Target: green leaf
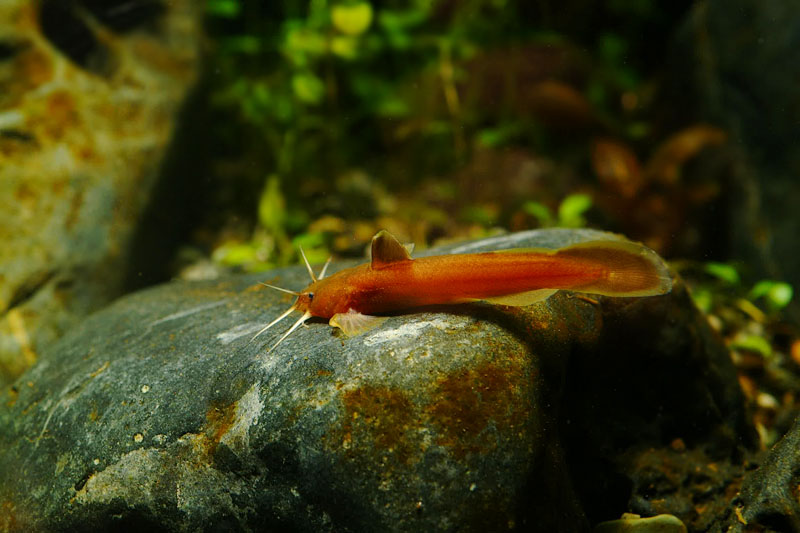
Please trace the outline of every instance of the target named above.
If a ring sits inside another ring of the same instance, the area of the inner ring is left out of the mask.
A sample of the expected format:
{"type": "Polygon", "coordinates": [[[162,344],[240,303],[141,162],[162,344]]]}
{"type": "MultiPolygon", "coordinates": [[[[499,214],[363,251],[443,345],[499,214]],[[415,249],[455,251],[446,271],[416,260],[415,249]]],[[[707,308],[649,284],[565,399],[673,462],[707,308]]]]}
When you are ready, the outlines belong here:
{"type": "Polygon", "coordinates": [[[209,15],[224,18],[236,18],[241,13],[241,5],[239,0],[207,0],[206,5],[206,11],[209,15]]]}
{"type": "Polygon", "coordinates": [[[252,243],[231,243],[224,244],[214,250],[212,257],[218,263],[229,266],[240,266],[257,260],[257,251],[252,243]]]}
{"type": "Polygon", "coordinates": [[[414,27],[422,25],[426,20],[428,16],[428,10],[421,8],[416,8],[407,10],[397,10],[381,9],[379,16],[379,24],[386,30],[392,32],[403,32],[414,27]]]}
{"type": "Polygon", "coordinates": [[[407,10],[396,10],[382,9],[379,14],[378,19],[378,23],[383,30],[389,47],[398,50],[404,50],[411,47],[414,42],[413,37],[410,31],[416,27],[421,25],[428,19],[428,9],[421,6],[407,10]]]}
{"type": "Polygon", "coordinates": [[[523,210],[528,214],[536,218],[540,226],[545,227],[552,226],[554,222],[554,218],[549,208],[540,202],[528,201],[523,204],[523,210]]]}
{"type": "Polygon", "coordinates": [[[296,250],[302,247],[304,253],[311,264],[320,264],[326,261],[330,254],[326,246],[325,235],[323,232],[307,232],[296,236],[292,241],[292,247],[296,250]]]}
{"type": "Polygon", "coordinates": [[[496,223],[497,213],[493,210],[486,206],[480,205],[465,206],[461,211],[461,219],[467,222],[476,223],[484,227],[491,227],[496,223]]]}
{"type": "Polygon", "coordinates": [[[310,216],[306,210],[301,207],[288,210],[285,222],[287,232],[294,234],[299,232],[308,227],[310,220],[310,216]]]}
{"type": "Polygon", "coordinates": [[[633,121],[626,128],[628,136],[634,139],[642,139],[651,133],[651,126],[649,123],[642,121],[633,121]]]}
{"type": "Polygon", "coordinates": [[[292,23],[287,25],[287,32],[282,47],[282,51],[291,61],[297,67],[304,67],[312,63],[314,59],[323,56],[327,50],[327,43],[324,35],[304,26],[292,23]]]}
{"type": "Polygon", "coordinates": [[[258,37],[250,35],[241,35],[224,38],[221,42],[221,47],[224,52],[232,54],[238,53],[251,55],[260,52],[262,48],[261,40],[258,37]]]}
{"type": "Polygon", "coordinates": [[[591,80],[585,90],[586,96],[590,103],[595,107],[602,108],[605,104],[608,92],[605,86],[597,80],[591,80]]]}
{"type": "Polygon", "coordinates": [[[477,133],[477,141],[484,146],[496,148],[508,144],[510,140],[519,135],[523,129],[521,123],[515,122],[508,122],[497,127],[485,128],[481,130],[477,133]]]}
{"type": "Polygon", "coordinates": [[[584,226],[586,222],[583,215],[592,205],[592,200],[590,196],[586,194],[573,194],[566,197],[561,203],[558,209],[558,217],[559,225],[566,227],[580,227],[584,226]]]}
{"type": "Polygon", "coordinates": [[[486,128],[478,132],[477,137],[479,143],[486,147],[498,147],[504,142],[507,137],[506,132],[500,128],[486,128]]]}
{"type": "Polygon", "coordinates": [[[294,248],[301,247],[305,249],[309,249],[323,246],[325,242],[325,235],[321,232],[306,232],[298,235],[292,239],[292,244],[294,248]]]}
{"type": "Polygon", "coordinates": [[[791,301],[793,297],[793,287],[788,283],[771,280],[761,280],[751,290],[749,294],[749,300],[755,300],[764,296],[768,306],[772,309],[778,310],[787,306],[791,301]]]}
{"type": "Polygon", "coordinates": [[[691,290],[690,294],[695,304],[703,313],[707,314],[711,312],[713,304],[713,297],[711,291],[702,287],[698,287],[691,290]]]}
{"type": "Polygon", "coordinates": [[[334,27],[341,32],[348,35],[359,35],[365,32],[371,24],[373,16],[372,6],[367,1],[353,4],[342,4],[336,5],[331,8],[331,16],[334,27]]]}
{"type": "Polygon", "coordinates": [[[791,301],[793,297],[793,287],[786,283],[776,283],[767,294],[768,299],[776,308],[780,309],[787,306],[791,301]]]}
{"type": "Polygon", "coordinates": [[[400,98],[391,96],[385,96],[377,100],[375,104],[374,110],[377,115],[384,118],[399,118],[407,116],[410,112],[410,108],[406,102],[400,98]]]}
{"type": "Polygon", "coordinates": [[[331,41],[331,51],[336,55],[344,59],[352,60],[358,57],[358,40],[352,36],[346,35],[340,35],[338,36],[334,36],[331,41]]]}
{"type": "Polygon", "coordinates": [[[772,355],[772,346],[765,338],[757,335],[742,334],[737,336],[730,342],[729,347],[735,350],[745,350],[760,354],[764,357],[768,357],[772,355]]]}
{"type": "Polygon", "coordinates": [[[736,268],[728,264],[716,262],[706,262],[703,268],[705,272],[731,285],[740,285],[740,277],[736,268]]]}
{"type": "Polygon", "coordinates": [[[317,76],[310,72],[305,72],[296,74],[292,78],[292,88],[295,95],[300,101],[309,104],[317,104],[321,102],[323,98],[325,90],[324,84],[317,76]]]}
{"type": "Polygon", "coordinates": [[[600,36],[598,44],[598,52],[607,65],[608,72],[616,84],[627,89],[633,89],[640,84],[639,77],[635,71],[628,66],[629,44],[623,37],[614,33],[605,33],[600,36]]]}
{"type": "Polygon", "coordinates": [[[279,235],[284,233],[286,213],[286,208],[285,199],[281,190],[279,177],[273,174],[269,177],[259,200],[258,211],[260,225],[273,235],[279,235]]]}
{"type": "Polygon", "coordinates": [[[615,65],[623,63],[628,49],[628,44],[622,37],[614,33],[606,32],[599,37],[598,47],[599,55],[608,62],[615,65]]]}

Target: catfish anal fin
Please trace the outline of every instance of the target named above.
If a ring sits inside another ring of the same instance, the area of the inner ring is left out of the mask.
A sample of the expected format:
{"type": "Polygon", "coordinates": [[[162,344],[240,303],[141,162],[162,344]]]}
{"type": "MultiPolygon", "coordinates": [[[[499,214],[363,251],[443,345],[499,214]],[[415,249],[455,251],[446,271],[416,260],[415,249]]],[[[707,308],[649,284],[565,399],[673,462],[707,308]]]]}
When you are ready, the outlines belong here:
{"type": "Polygon", "coordinates": [[[530,305],[537,302],[545,300],[558,291],[557,289],[537,289],[537,290],[483,299],[484,301],[495,304],[511,306],[523,306],[530,305]]]}
{"type": "Polygon", "coordinates": [[[382,324],[388,317],[380,317],[362,314],[351,309],[346,313],[336,313],[329,321],[329,325],[340,328],[344,334],[348,336],[354,336],[370,330],[382,324]]]}
{"type": "Polygon", "coordinates": [[[387,230],[382,230],[373,237],[371,247],[371,268],[376,269],[382,268],[394,262],[411,260],[409,250],[403,245],[391,234],[387,230]]]}

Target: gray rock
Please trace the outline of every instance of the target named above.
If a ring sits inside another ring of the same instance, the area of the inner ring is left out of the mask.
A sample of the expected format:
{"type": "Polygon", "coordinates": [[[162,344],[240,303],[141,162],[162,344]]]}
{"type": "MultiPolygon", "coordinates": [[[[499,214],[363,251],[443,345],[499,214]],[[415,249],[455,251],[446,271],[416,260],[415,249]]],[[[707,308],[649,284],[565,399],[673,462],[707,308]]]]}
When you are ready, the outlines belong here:
{"type": "Polygon", "coordinates": [[[708,530],[714,532],[743,533],[760,530],[771,531],[800,531],[800,506],[796,497],[797,483],[797,473],[800,468],[800,419],[796,419],[794,424],[787,434],[770,449],[757,469],[749,473],[743,480],[741,490],[730,506],[727,516],[723,516],[708,530]]]}
{"type": "MultiPolygon", "coordinates": [[[[308,284],[302,267],[207,282],[175,282],[126,297],[91,317],[55,345],[3,395],[0,410],[0,506],[8,515],[0,530],[109,530],[123,526],[171,531],[580,531],[588,528],[585,498],[599,487],[585,487],[594,475],[574,459],[583,438],[593,457],[614,438],[648,446],[683,429],[699,444],[715,441],[720,433],[739,435],[747,433],[732,367],[678,282],[670,296],[636,299],[586,298],[563,292],[525,309],[476,304],[446,307],[393,316],[372,332],[346,339],[324,322],[310,322],[269,353],[280,328],[251,343],[251,336],[292,301],[257,284],[261,280],[296,290],[308,284]],[[647,371],[669,364],[684,382],[663,381],[647,371]],[[622,320],[629,336],[610,339],[606,324],[616,336],[622,320]],[[609,387],[604,378],[624,375],[609,387]],[[631,395],[640,399],[636,405],[623,404],[631,395]],[[602,363],[604,370],[584,379],[602,363]],[[640,362],[626,375],[636,356],[640,362]],[[563,429],[586,428],[578,434],[563,429]]],[[[549,230],[523,233],[447,248],[459,252],[526,246],[556,246],[607,235],[587,230],[549,230]]]]}

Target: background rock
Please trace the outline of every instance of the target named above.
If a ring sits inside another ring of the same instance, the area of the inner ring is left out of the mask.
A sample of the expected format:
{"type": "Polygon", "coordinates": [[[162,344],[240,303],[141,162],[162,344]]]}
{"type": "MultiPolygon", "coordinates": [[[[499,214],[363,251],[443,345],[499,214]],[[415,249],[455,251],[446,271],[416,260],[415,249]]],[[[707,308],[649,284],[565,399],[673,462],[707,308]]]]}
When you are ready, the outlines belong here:
{"type": "MultiPolygon", "coordinates": [[[[638,299],[594,299],[564,292],[528,308],[464,305],[393,316],[375,331],[345,339],[322,321],[300,329],[271,353],[266,350],[284,329],[279,327],[252,343],[251,336],[292,302],[256,283],[261,280],[298,290],[308,283],[303,268],[294,268],[209,282],[176,282],[128,296],[90,318],[46,352],[38,364],[5,391],[0,412],[0,500],[7,515],[3,530],[112,530],[122,526],[163,530],[400,531],[582,531],[592,522],[619,517],[631,499],[633,482],[603,485],[598,479],[628,479],[614,461],[625,450],[644,449],[683,435],[691,445],[713,450],[719,459],[735,457],[735,438],[748,435],[730,361],[690,302],[680,282],[669,296],[638,299]],[[596,509],[599,494],[606,508],[596,509]]],[[[451,253],[528,246],[551,247],[608,235],[588,230],[551,230],[520,233],[447,248],[451,253]]]]}
{"type": "MultiPolygon", "coordinates": [[[[699,119],[726,128],[733,145],[725,163],[718,162],[713,170],[733,177],[731,182],[725,184],[729,204],[726,212],[717,212],[716,223],[725,228],[724,238],[728,239],[732,255],[757,268],[760,275],[788,281],[796,288],[800,286],[800,256],[797,252],[797,237],[800,233],[800,218],[795,215],[800,200],[800,152],[795,148],[800,135],[800,94],[797,90],[797,81],[800,77],[800,64],[794,51],[800,35],[800,4],[795,2],[744,0],[707,0],[695,4],[691,16],[676,37],[670,73],[673,107],[681,109],[699,119]]],[[[796,298],[791,308],[796,318],[800,317],[800,306],[796,298]]]]}
{"type": "Polygon", "coordinates": [[[200,38],[198,5],[190,0],[170,2],[94,2],[6,0],[0,6],[0,241],[0,383],[8,383],[36,360],[39,350],[76,324],[80,318],[119,295],[123,283],[132,234],[158,172],[173,132],[178,109],[197,76],[200,38]]]}
{"type": "Polygon", "coordinates": [[[732,503],[730,512],[725,516],[721,516],[711,531],[718,532],[741,533],[754,530],[793,531],[800,531],[800,507],[796,495],[798,484],[798,472],[800,472],[800,421],[796,420],[791,430],[774,446],[769,450],[759,468],[753,471],[744,481],[741,492],[732,503]]]}

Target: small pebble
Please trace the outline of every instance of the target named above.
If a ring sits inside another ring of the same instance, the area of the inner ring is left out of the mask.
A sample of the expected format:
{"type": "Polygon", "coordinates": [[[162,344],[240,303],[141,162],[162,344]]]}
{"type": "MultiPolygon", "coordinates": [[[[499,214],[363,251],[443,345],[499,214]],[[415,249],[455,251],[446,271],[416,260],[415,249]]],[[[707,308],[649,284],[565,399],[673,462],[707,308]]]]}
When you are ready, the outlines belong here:
{"type": "Polygon", "coordinates": [[[600,523],[593,529],[594,533],[687,533],[687,528],[678,518],[672,515],[664,514],[643,518],[638,515],[629,513],[624,513],[620,519],[600,523]]]}
{"type": "Polygon", "coordinates": [[[671,447],[674,451],[679,452],[683,452],[686,450],[686,446],[683,440],[679,438],[675,438],[670,444],[671,447]]]}

